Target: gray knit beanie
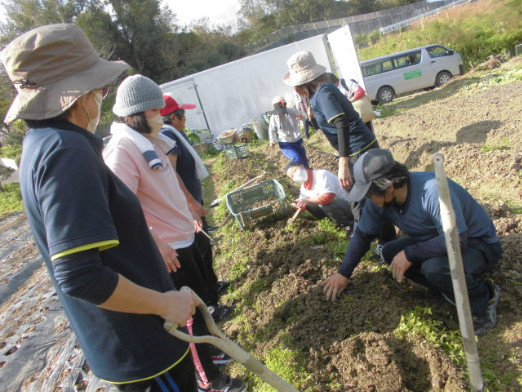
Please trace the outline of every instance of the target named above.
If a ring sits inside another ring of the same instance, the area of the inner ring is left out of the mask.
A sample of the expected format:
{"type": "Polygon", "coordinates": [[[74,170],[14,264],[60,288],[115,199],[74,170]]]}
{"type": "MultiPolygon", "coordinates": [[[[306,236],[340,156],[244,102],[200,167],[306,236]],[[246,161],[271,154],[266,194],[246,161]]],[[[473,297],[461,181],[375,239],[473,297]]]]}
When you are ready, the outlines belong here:
{"type": "Polygon", "coordinates": [[[163,108],[165,105],[161,88],[152,80],[140,74],[127,77],[120,85],[117,90],[115,104],[112,111],[118,116],[123,117],[129,116],[155,108],[163,108]]]}

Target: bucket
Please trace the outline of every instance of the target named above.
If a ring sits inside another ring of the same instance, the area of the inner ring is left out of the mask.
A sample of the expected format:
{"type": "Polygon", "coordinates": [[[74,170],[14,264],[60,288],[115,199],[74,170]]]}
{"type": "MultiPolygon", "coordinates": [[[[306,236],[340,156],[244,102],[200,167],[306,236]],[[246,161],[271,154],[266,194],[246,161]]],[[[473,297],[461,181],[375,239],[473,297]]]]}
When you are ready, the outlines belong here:
{"type": "Polygon", "coordinates": [[[225,144],[230,144],[234,142],[235,140],[236,129],[229,129],[231,130],[227,130],[220,133],[217,138],[220,143],[225,144]]]}
{"type": "Polygon", "coordinates": [[[251,121],[254,127],[254,130],[259,140],[266,140],[269,138],[268,131],[268,124],[263,114],[258,117],[251,121]]]}

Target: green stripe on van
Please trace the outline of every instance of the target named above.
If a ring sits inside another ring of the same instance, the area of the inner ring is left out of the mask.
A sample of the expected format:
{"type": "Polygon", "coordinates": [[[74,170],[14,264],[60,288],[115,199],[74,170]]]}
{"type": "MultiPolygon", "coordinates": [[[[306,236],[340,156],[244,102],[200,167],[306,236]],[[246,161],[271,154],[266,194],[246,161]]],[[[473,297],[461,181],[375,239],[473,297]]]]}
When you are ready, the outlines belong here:
{"type": "Polygon", "coordinates": [[[417,78],[422,76],[422,71],[420,70],[416,70],[414,71],[408,72],[404,74],[404,79],[407,80],[417,78]]]}

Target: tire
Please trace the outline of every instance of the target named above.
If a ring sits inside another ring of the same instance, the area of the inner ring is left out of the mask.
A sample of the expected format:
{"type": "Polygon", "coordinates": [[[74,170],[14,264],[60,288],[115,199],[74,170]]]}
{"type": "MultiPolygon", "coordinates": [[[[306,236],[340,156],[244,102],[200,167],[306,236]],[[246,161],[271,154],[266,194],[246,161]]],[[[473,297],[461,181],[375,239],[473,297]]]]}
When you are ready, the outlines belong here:
{"type": "Polygon", "coordinates": [[[452,76],[452,75],[450,72],[446,71],[442,71],[437,74],[435,83],[437,87],[439,87],[445,84],[451,80],[452,76]]]}
{"type": "Polygon", "coordinates": [[[388,86],[384,86],[379,89],[377,95],[378,101],[381,103],[387,103],[391,102],[394,98],[395,97],[395,93],[393,89],[392,88],[388,86]]]}

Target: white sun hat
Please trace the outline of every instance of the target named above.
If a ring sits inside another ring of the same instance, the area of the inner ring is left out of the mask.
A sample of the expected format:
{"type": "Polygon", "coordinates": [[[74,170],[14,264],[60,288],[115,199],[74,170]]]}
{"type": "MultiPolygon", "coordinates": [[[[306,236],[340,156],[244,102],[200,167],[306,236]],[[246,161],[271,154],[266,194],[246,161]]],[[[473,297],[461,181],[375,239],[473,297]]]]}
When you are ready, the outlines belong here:
{"type": "Polygon", "coordinates": [[[283,82],[286,84],[292,86],[298,86],[310,82],[326,72],[326,67],[317,64],[315,59],[312,53],[308,51],[300,51],[291,56],[287,61],[289,72],[284,75],[283,82]]]}

